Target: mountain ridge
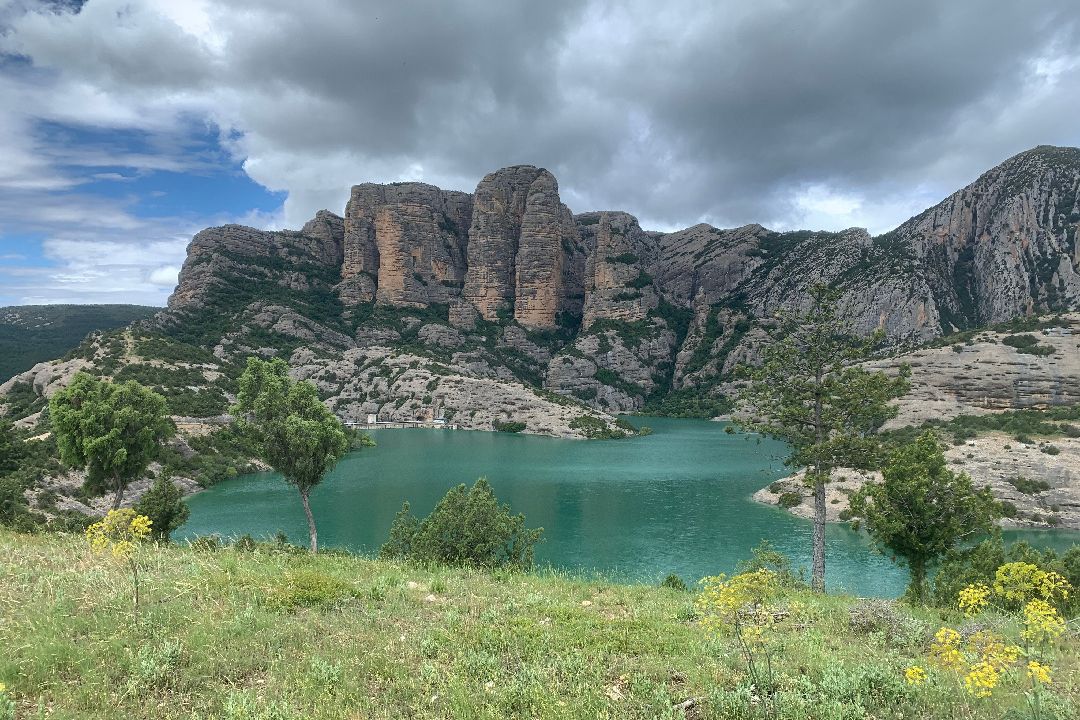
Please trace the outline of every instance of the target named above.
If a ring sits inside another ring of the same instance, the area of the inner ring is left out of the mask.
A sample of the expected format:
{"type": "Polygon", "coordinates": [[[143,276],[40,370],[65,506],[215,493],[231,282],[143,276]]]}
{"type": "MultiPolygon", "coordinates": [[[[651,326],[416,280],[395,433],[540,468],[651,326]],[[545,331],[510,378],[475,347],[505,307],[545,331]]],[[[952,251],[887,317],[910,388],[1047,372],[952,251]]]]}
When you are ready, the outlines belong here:
{"type": "MultiPolygon", "coordinates": [[[[702,223],[671,233],[643,230],[634,215],[620,211],[573,212],[560,200],[557,179],[546,169],[523,164],[488,173],[471,194],[414,182],[354,185],[343,215],[321,210],[301,230],[265,231],[232,224],[196,233],[167,308],[137,330],[207,351],[223,366],[250,354],[285,357],[296,374],[316,381],[328,405],[345,420],[416,420],[453,414],[463,426],[489,429],[499,416],[511,420],[521,408],[496,394],[443,393],[431,376],[431,392],[374,377],[369,363],[405,355],[447,377],[517,385],[515,404],[534,396],[560,399],[609,424],[615,413],[689,407],[706,414],[722,411],[736,364],[753,360],[763,336],[759,325],[780,311],[797,311],[808,302],[810,287],[823,282],[838,289],[840,309],[858,334],[882,330],[895,350],[911,349],[954,331],[1080,308],[1080,149],[1039,146],[1010,158],[927,210],[876,237],[861,229],[775,232],[757,223],[724,230],[702,223]],[[360,364],[343,368],[342,354],[352,351],[360,364]]],[[[90,364],[123,365],[108,348],[87,346],[80,353],[90,364]]],[[[561,420],[525,430],[573,435],[564,412],[561,420]]]]}

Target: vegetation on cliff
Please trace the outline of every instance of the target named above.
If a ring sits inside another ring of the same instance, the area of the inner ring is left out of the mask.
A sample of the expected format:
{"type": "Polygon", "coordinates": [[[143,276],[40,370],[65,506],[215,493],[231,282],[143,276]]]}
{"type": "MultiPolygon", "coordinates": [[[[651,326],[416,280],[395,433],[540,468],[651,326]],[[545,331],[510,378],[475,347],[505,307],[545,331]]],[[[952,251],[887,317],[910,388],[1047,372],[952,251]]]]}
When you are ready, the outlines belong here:
{"type": "Polygon", "coordinates": [[[0,383],[40,362],[61,357],[84,340],[90,332],[109,330],[127,325],[138,320],[148,319],[162,308],[132,305],[57,305],[0,307],[0,383]]]}

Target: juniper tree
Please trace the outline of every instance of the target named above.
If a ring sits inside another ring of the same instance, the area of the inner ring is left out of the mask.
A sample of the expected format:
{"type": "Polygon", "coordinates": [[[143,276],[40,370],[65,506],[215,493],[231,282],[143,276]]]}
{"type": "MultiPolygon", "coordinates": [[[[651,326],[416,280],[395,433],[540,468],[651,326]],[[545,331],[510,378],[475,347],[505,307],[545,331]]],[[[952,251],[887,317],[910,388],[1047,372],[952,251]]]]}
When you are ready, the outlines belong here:
{"type": "Polygon", "coordinates": [[[191,511],[183,498],[183,494],[171,479],[163,477],[157,480],[147,492],[143,494],[134,508],[136,514],[148,517],[152,523],[150,533],[152,538],[161,542],[169,542],[172,533],[186,522],[191,511]]]}
{"type": "Polygon", "coordinates": [[[113,492],[112,509],[119,509],[128,484],[143,474],[151,461],[157,456],[161,441],[172,435],[173,427],[167,417],[167,406],[165,398],[134,381],[119,383],[101,381],[81,372],[76,374],[69,386],[54,395],[49,404],[50,421],[62,460],[69,465],[86,468],[86,489],[93,493],[113,492]]]}
{"type": "Polygon", "coordinates": [[[910,580],[906,596],[917,602],[925,601],[927,569],[960,542],[991,529],[999,507],[987,487],[976,491],[968,474],[952,472],[947,466],[942,447],[933,433],[928,431],[911,443],[895,450],[883,468],[883,482],[865,486],[852,497],[852,511],[861,517],[868,532],[878,546],[904,559],[910,570],[910,580]]]}
{"type": "Polygon", "coordinates": [[[237,421],[242,431],[252,438],[261,458],[282,475],[285,480],[297,488],[308,524],[311,553],[318,551],[317,529],[309,500],[311,492],[349,449],[348,435],[342,424],[319,399],[315,386],[311,382],[293,380],[288,374],[288,365],[281,359],[266,361],[250,357],[241,378],[235,411],[239,417],[237,421]]]}
{"type": "Polygon", "coordinates": [[[834,468],[845,467],[864,469],[878,466],[882,449],[875,435],[885,421],[897,412],[889,403],[908,391],[908,369],[903,365],[897,377],[860,368],[857,363],[870,357],[882,339],[879,332],[865,338],[856,338],[837,313],[837,292],[821,285],[811,289],[809,308],[799,314],[779,316],[762,351],[761,365],[742,369],[747,382],[739,396],[742,419],[736,422],[743,428],[785,441],[792,448],[786,464],[805,468],[805,480],[814,495],[812,589],[824,592],[825,564],[826,484],[834,468]]]}

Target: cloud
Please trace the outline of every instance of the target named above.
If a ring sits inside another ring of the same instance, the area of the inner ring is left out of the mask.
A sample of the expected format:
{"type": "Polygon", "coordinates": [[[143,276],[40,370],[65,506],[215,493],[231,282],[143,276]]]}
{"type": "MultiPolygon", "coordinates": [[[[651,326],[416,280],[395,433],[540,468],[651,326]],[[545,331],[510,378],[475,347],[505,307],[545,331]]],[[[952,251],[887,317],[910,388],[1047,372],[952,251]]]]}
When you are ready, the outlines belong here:
{"type": "Polygon", "coordinates": [[[171,290],[176,285],[177,277],[181,267],[175,266],[162,266],[151,271],[148,277],[148,281],[153,284],[167,287],[171,290]]]}
{"type": "MultiPolygon", "coordinates": [[[[706,220],[722,227],[757,221],[780,228],[865,226],[878,233],[894,226],[1007,157],[1037,144],[1080,144],[1080,26],[1071,0],[912,2],[744,0],[716,3],[696,0],[551,2],[287,0],[88,0],[77,13],[28,3],[0,15],[0,50],[14,59],[0,67],[0,92],[12,101],[0,110],[0,188],[25,194],[0,210],[0,228],[26,222],[49,231],[88,221],[116,237],[141,231],[140,222],[122,203],[107,204],[97,216],[48,199],[78,193],[91,172],[116,180],[157,171],[196,173],[228,160],[267,189],[288,193],[280,210],[249,215],[256,224],[297,227],[320,207],[342,211],[351,183],[416,179],[468,191],[491,169],[519,162],[546,166],[558,175],[564,199],[575,210],[626,209],[648,226],[668,230],[706,220]],[[41,134],[42,123],[144,132],[153,142],[140,150],[41,134]],[[192,129],[217,134],[228,158],[192,151],[192,129]]],[[[175,260],[156,258],[133,275],[143,284],[175,260]]]]}

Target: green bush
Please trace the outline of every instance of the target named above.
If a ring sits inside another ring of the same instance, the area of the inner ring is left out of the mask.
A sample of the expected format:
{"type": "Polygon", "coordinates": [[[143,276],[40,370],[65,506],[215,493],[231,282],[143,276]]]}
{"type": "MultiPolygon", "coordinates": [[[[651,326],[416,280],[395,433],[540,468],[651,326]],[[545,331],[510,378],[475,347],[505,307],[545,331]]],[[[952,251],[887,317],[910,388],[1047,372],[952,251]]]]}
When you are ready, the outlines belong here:
{"type": "Polygon", "coordinates": [[[778,499],[779,506],[788,509],[798,506],[802,503],[802,496],[798,493],[789,491],[781,494],[778,499]]]}
{"type": "Polygon", "coordinates": [[[796,573],[793,569],[790,559],[784,554],[776,549],[768,540],[763,540],[751,550],[751,557],[737,562],[735,570],[739,573],[755,572],[759,570],[768,570],[775,574],[780,585],[787,588],[797,588],[805,586],[805,578],[802,570],[796,573]]]}
{"type": "Polygon", "coordinates": [[[266,593],[266,604],[274,609],[290,610],[298,608],[314,608],[330,606],[356,595],[351,586],[338,578],[312,570],[296,570],[288,573],[266,593]]]}
{"type": "MultiPolygon", "coordinates": [[[[972,546],[949,551],[939,566],[933,582],[932,600],[940,607],[954,608],[958,592],[968,585],[982,583],[992,587],[996,570],[999,566],[1009,562],[1025,562],[1033,564],[1044,570],[1057,572],[1066,578],[1073,587],[1080,587],[1080,543],[1074,544],[1066,551],[1060,554],[1051,549],[1040,550],[1022,541],[1006,546],[999,534],[972,546]]],[[[1062,609],[1070,617],[1080,612],[1080,596],[1071,592],[1062,609]]]]}
{"type": "Polygon", "coordinates": [[[503,421],[496,419],[492,421],[492,425],[495,430],[499,432],[512,433],[520,433],[526,429],[526,423],[521,421],[503,421]]]}
{"type": "Polygon", "coordinates": [[[1006,481],[1020,492],[1027,495],[1032,495],[1044,492],[1050,489],[1049,483],[1043,480],[1037,480],[1018,475],[1006,481]]]}
{"type": "Polygon", "coordinates": [[[489,483],[480,477],[471,489],[462,484],[450,490],[422,522],[411,514],[409,503],[405,503],[392,524],[387,542],[380,549],[380,558],[402,558],[441,565],[495,568],[528,569],[533,565],[534,546],[541,540],[543,528],[526,529],[524,515],[512,514],[509,505],[500,505],[489,483]]]}
{"type": "Polygon", "coordinates": [[[609,428],[607,424],[602,420],[594,416],[586,415],[582,415],[573,419],[569,425],[571,429],[580,430],[587,439],[617,439],[627,437],[630,433],[619,428],[609,428]]]}
{"type": "Polygon", "coordinates": [[[151,537],[159,541],[168,542],[172,533],[187,521],[190,511],[183,499],[182,493],[170,479],[162,477],[140,498],[134,508],[136,513],[148,517],[151,521],[151,537]]]}
{"type": "Polygon", "coordinates": [[[1040,447],[1040,451],[1046,454],[1054,456],[1060,454],[1060,450],[1056,445],[1048,444],[1040,447]]]}
{"type": "Polygon", "coordinates": [[[653,280],[652,276],[644,271],[640,271],[638,276],[624,284],[625,287],[637,289],[641,289],[652,284],[653,280]]]}
{"type": "Polygon", "coordinates": [[[684,580],[679,575],[672,573],[666,576],[663,581],[661,581],[660,586],[666,588],[678,591],[686,591],[688,588],[684,580]]]}
{"type": "Polygon", "coordinates": [[[1002,343],[1008,346],[1019,349],[1034,346],[1038,344],[1038,340],[1035,336],[1028,334],[1022,334],[1018,335],[1012,335],[1005,337],[1002,341],[1002,343]]]}

